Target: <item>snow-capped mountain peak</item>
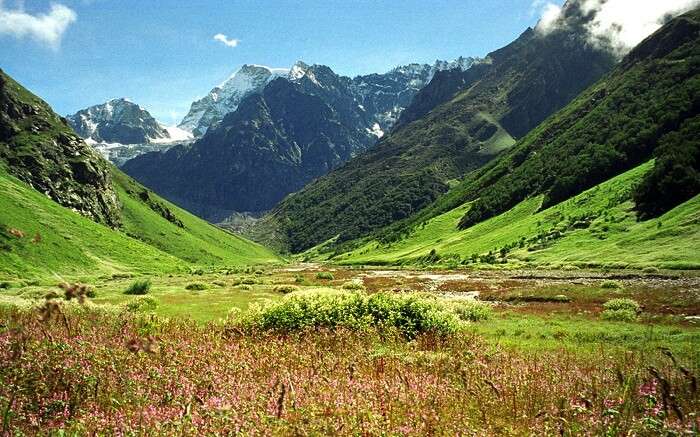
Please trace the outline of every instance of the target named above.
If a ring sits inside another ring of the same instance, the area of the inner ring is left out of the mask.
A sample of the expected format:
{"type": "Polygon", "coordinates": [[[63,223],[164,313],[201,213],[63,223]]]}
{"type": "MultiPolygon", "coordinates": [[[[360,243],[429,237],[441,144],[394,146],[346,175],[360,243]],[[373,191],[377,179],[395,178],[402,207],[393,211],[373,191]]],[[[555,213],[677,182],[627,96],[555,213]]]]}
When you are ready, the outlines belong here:
{"type": "Polygon", "coordinates": [[[289,69],[281,68],[272,68],[260,65],[250,64],[245,64],[221,84],[211,90],[209,94],[193,103],[189,112],[178,126],[179,128],[192,133],[197,136],[203,135],[211,124],[218,122],[228,113],[234,111],[238,106],[241,100],[250,94],[260,91],[267,83],[278,77],[286,77],[289,73],[289,69]]]}

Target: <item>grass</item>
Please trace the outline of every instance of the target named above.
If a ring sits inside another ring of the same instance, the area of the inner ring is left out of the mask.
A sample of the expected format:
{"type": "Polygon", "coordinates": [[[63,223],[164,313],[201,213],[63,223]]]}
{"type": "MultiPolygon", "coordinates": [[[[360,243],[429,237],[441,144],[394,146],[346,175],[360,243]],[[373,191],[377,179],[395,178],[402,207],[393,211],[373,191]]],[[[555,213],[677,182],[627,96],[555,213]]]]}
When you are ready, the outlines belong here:
{"type": "MultiPolygon", "coordinates": [[[[491,252],[497,265],[506,259],[509,267],[545,265],[560,269],[564,266],[624,268],[672,268],[685,269],[700,268],[700,253],[694,248],[700,245],[700,228],[696,225],[700,212],[700,195],[658,218],[642,222],[636,221],[629,196],[631,190],[652,166],[650,161],[558,205],[539,211],[542,196],[525,200],[507,212],[461,231],[457,227],[459,220],[471,205],[466,204],[438,216],[415,228],[412,233],[398,242],[387,244],[371,241],[356,249],[333,257],[331,261],[342,264],[417,264],[433,251],[440,256],[441,263],[469,261],[473,254],[482,257],[491,252]],[[499,256],[502,249],[506,250],[506,257],[499,256]]],[[[304,256],[322,259],[328,256],[311,251],[304,256]]]]}
{"type": "Polygon", "coordinates": [[[467,428],[476,434],[653,435],[697,433],[695,413],[700,406],[691,379],[698,374],[698,334],[678,328],[654,330],[636,324],[604,323],[590,330],[577,320],[543,320],[519,317],[472,324],[455,336],[418,335],[412,341],[378,330],[321,329],[299,333],[240,332],[228,324],[199,325],[184,320],[168,320],[141,314],[154,306],[143,297],[131,312],[117,312],[67,306],[59,310],[66,316],[42,321],[31,310],[0,307],[0,345],[0,400],[5,412],[4,427],[14,434],[203,434],[214,435],[230,432],[271,435],[458,435],[467,428]],[[583,345],[572,350],[561,344],[583,345]]]}
{"type": "Polygon", "coordinates": [[[84,305],[59,299],[57,309],[49,309],[43,296],[56,287],[48,282],[21,281],[0,293],[0,408],[10,412],[5,422],[14,434],[57,433],[173,434],[238,432],[272,434],[457,434],[466,427],[478,434],[660,434],[693,430],[698,401],[689,380],[700,372],[700,329],[683,320],[685,314],[698,314],[700,305],[695,276],[618,278],[619,288],[606,288],[613,276],[588,271],[558,272],[551,278],[526,279],[528,274],[499,271],[465,275],[457,271],[435,273],[405,270],[388,272],[335,267],[333,283],[315,277],[323,268],[257,268],[201,269],[186,274],[112,278],[90,284],[98,293],[84,305]],[[609,321],[599,316],[607,308],[626,307],[631,298],[644,305],[636,321],[609,321]],[[122,290],[145,279],[152,282],[148,296],[126,296],[122,290]],[[487,302],[476,303],[461,298],[476,288],[487,302]],[[204,292],[186,289],[193,284],[217,284],[204,292]],[[345,284],[361,285],[367,291],[345,290],[345,284]],[[683,413],[682,420],[674,411],[673,404],[683,413]]]}
{"type": "Polygon", "coordinates": [[[0,165],[0,279],[12,280],[18,278],[57,278],[62,277],[94,280],[98,277],[122,274],[182,273],[194,265],[242,265],[281,262],[279,258],[267,249],[217,228],[166,202],[153,196],[173,211],[186,227],[181,228],[163,218],[146,205],[127,193],[139,188],[128,178],[114,169],[120,200],[123,206],[123,229],[119,231],[112,230],[62,207],[5,172],[0,165]],[[25,236],[20,238],[7,234],[10,229],[19,230],[25,236]]]}

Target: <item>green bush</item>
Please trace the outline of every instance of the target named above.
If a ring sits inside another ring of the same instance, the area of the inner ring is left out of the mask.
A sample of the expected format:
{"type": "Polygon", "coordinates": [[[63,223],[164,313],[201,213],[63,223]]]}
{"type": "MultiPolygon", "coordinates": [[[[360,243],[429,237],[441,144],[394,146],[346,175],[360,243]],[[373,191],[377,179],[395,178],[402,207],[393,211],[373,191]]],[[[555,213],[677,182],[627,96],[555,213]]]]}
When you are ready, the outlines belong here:
{"type": "Polygon", "coordinates": [[[451,310],[463,321],[474,322],[482,321],[491,318],[493,312],[491,306],[471,301],[455,301],[451,303],[451,310]]]}
{"type": "Polygon", "coordinates": [[[283,284],[285,285],[279,285],[275,287],[274,287],[273,291],[278,293],[287,294],[294,292],[299,290],[299,288],[293,285],[283,284]]]}
{"type": "Polygon", "coordinates": [[[158,302],[153,298],[149,296],[145,296],[134,299],[124,305],[128,312],[148,312],[153,311],[158,307],[158,302]]]}
{"type": "Polygon", "coordinates": [[[12,283],[5,281],[4,282],[0,282],[0,289],[8,289],[12,287],[12,283]]]}
{"type": "Polygon", "coordinates": [[[252,305],[248,312],[240,314],[232,321],[243,328],[268,330],[291,331],[313,328],[328,328],[343,327],[352,329],[379,328],[394,328],[406,338],[413,338],[419,334],[429,332],[444,334],[453,333],[461,327],[464,320],[482,320],[488,316],[488,309],[477,308],[478,304],[474,303],[466,304],[443,301],[436,297],[415,293],[378,293],[370,295],[358,292],[308,292],[289,295],[282,300],[252,305]]]}
{"type": "Polygon", "coordinates": [[[601,288],[608,289],[620,289],[623,287],[622,286],[619,282],[611,280],[602,281],[601,288]]]}
{"type": "Polygon", "coordinates": [[[94,298],[97,297],[97,294],[94,288],[88,288],[86,293],[86,297],[90,298],[94,298]]]}
{"type": "Polygon", "coordinates": [[[342,286],[343,289],[348,290],[365,290],[365,287],[362,282],[358,281],[351,281],[344,283],[342,286]]]}
{"type": "Polygon", "coordinates": [[[124,294],[131,295],[143,295],[147,294],[150,290],[151,286],[151,281],[147,279],[146,280],[136,281],[132,282],[127,288],[124,292],[124,294]]]}
{"type": "Polygon", "coordinates": [[[303,283],[305,280],[305,278],[301,275],[296,275],[295,278],[295,283],[303,283]]]}
{"type": "Polygon", "coordinates": [[[187,285],[186,285],[185,289],[197,291],[205,290],[209,287],[205,284],[200,282],[194,282],[196,283],[191,283],[187,285]]]}
{"type": "Polygon", "coordinates": [[[334,275],[330,272],[318,272],[316,275],[317,280],[318,279],[327,280],[332,280],[334,279],[334,275]]]}
{"type": "Polygon", "coordinates": [[[601,317],[606,320],[621,321],[633,321],[637,320],[638,314],[642,311],[640,306],[635,300],[624,298],[614,299],[610,300],[603,305],[604,310],[601,314],[601,317]]]}

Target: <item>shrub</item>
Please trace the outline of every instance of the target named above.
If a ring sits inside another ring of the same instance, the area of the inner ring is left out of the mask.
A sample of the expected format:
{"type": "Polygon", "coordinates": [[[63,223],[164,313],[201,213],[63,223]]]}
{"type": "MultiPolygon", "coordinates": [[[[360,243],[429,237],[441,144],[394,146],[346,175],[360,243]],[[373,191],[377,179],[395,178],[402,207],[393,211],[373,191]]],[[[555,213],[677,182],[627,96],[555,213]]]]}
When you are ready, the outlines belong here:
{"type": "Polygon", "coordinates": [[[406,338],[413,338],[419,334],[429,332],[448,334],[457,331],[462,325],[462,320],[483,320],[487,315],[488,310],[469,306],[441,300],[436,297],[415,293],[378,293],[370,295],[358,292],[305,292],[287,296],[282,300],[252,305],[248,312],[239,315],[233,322],[243,328],[268,330],[291,331],[313,328],[332,328],[341,327],[353,329],[362,329],[373,327],[395,329],[406,338]]]}
{"type": "Polygon", "coordinates": [[[344,283],[342,286],[343,289],[348,290],[365,290],[365,287],[363,283],[359,281],[351,281],[344,283]]]}
{"type": "Polygon", "coordinates": [[[614,299],[610,300],[603,305],[604,310],[601,314],[601,317],[606,320],[621,321],[633,321],[637,320],[638,314],[642,311],[640,306],[635,300],[624,298],[619,299],[614,299]]]}
{"type": "Polygon", "coordinates": [[[622,286],[619,282],[610,280],[602,281],[601,288],[608,289],[620,289],[623,287],[622,286]]]}
{"type": "Polygon", "coordinates": [[[254,279],[250,278],[244,278],[241,282],[242,284],[251,285],[255,284],[256,281],[254,279]]]}
{"type": "Polygon", "coordinates": [[[205,290],[209,287],[205,284],[200,282],[194,282],[196,283],[191,283],[187,285],[186,285],[185,289],[190,290],[198,291],[203,290],[205,290]]]}
{"type": "Polygon", "coordinates": [[[299,290],[299,288],[293,285],[283,284],[285,285],[279,285],[275,287],[274,287],[273,291],[278,293],[287,294],[294,292],[299,290]]]}
{"type": "Polygon", "coordinates": [[[85,296],[89,298],[93,298],[97,297],[97,294],[94,288],[88,288],[86,292],[85,296]]]}
{"type": "Polygon", "coordinates": [[[334,279],[334,275],[330,272],[318,272],[316,275],[317,280],[318,279],[327,280],[332,280],[334,279]]]}
{"type": "Polygon", "coordinates": [[[147,312],[155,310],[158,306],[158,302],[152,297],[148,296],[145,296],[134,299],[127,303],[125,305],[126,310],[130,312],[147,312]]]}
{"type": "Polygon", "coordinates": [[[12,283],[5,281],[1,282],[0,283],[0,289],[8,289],[12,287],[12,283]]]}
{"type": "Polygon", "coordinates": [[[132,282],[127,288],[124,292],[124,294],[131,295],[143,295],[147,294],[150,290],[151,286],[151,281],[147,279],[146,280],[136,281],[132,282]]]}
{"type": "Polygon", "coordinates": [[[451,309],[462,321],[475,322],[489,319],[492,315],[492,308],[489,306],[484,304],[471,301],[453,301],[451,304],[451,309]]]}
{"type": "Polygon", "coordinates": [[[303,283],[305,280],[305,278],[301,275],[296,275],[295,278],[295,283],[303,283]]]}
{"type": "Polygon", "coordinates": [[[242,285],[238,285],[236,288],[240,290],[250,290],[253,288],[249,285],[245,284],[240,284],[242,285]]]}

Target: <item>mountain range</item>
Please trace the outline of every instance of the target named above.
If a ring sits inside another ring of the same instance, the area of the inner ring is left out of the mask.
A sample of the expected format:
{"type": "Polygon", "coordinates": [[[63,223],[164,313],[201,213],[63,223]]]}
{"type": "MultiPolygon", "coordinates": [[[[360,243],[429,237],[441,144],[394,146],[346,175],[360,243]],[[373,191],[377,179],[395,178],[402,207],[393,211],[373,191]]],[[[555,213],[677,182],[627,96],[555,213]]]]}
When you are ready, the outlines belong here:
{"type": "Polygon", "coordinates": [[[147,110],[125,98],[111,99],[105,103],[88,107],[66,117],[67,121],[76,133],[82,137],[87,143],[93,146],[106,158],[119,166],[129,159],[150,151],[166,150],[175,143],[188,142],[193,137],[190,133],[176,127],[167,127],[158,122],[147,110]]]}
{"type": "Polygon", "coordinates": [[[259,225],[265,228],[257,234],[266,235],[279,247],[295,252],[302,251],[336,237],[341,241],[352,240],[417,213],[445,193],[465,175],[479,168],[506,151],[549,116],[567,104],[580,93],[610,71],[617,60],[606,48],[589,44],[585,27],[587,17],[582,15],[574,2],[561,13],[569,24],[547,34],[529,28],[510,44],[489,54],[484,61],[464,71],[453,71],[435,75],[430,84],[417,94],[393,131],[370,150],[284,199],[259,225]]]}
{"type": "Polygon", "coordinates": [[[301,188],[310,181],[326,173],[371,146],[391,128],[404,107],[421,88],[441,69],[464,69],[481,61],[473,58],[460,58],[451,62],[437,62],[433,65],[412,64],[396,68],[385,74],[376,74],[351,78],[338,75],[326,66],[297,62],[289,71],[247,65],[203,99],[195,102],[180,127],[192,128],[194,133],[205,132],[195,144],[172,148],[166,152],[145,154],[125,163],[123,168],[126,172],[171,200],[211,221],[220,221],[236,212],[262,212],[270,209],[286,195],[301,188]]]}

